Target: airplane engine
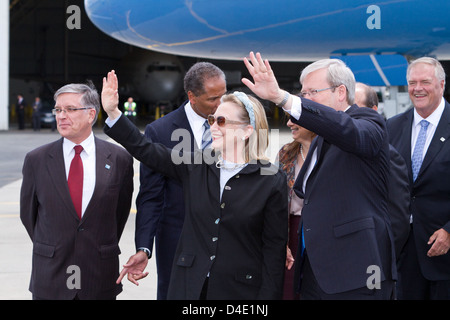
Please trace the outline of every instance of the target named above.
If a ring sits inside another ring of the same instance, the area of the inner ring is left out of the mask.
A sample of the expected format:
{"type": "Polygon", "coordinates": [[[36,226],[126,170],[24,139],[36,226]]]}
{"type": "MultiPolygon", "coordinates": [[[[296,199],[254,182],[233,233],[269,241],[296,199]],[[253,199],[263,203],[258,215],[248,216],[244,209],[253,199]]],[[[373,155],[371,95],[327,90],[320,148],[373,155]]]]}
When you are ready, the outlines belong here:
{"type": "Polygon", "coordinates": [[[157,104],[162,101],[173,101],[177,99],[183,89],[184,68],[179,59],[175,56],[155,52],[136,50],[125,57],[119,66],[117,72],[119,79],[119,94],[133,96],[133,98],[152,104],[157,104]]]}

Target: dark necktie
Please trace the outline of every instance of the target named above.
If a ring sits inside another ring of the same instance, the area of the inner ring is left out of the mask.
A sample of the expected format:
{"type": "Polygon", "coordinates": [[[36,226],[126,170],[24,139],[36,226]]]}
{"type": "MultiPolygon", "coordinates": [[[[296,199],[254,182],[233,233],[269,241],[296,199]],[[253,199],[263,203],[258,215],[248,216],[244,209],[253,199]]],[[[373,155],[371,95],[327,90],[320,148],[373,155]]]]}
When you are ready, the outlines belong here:
{"type": "Polygon", "coordinates": [[[83,179],[83,164],[81,159],[80,154],[83,150],[83,147],[79,145],[74,146],[75,155],[71,162],[68,179],[68,185],[72,200],[76,211],[80,220],[81,220],[82,208],[83,179]]]}
{"type": "Polygon", "coordinates": [[[204,131],[202,137],[202,143],[201,148],[204,149],[208,147],[212,142],[212,139],[210,130],[210,126],[207,119],[206,121],[205,119],[204,125],[203,123],[204,131]]]}

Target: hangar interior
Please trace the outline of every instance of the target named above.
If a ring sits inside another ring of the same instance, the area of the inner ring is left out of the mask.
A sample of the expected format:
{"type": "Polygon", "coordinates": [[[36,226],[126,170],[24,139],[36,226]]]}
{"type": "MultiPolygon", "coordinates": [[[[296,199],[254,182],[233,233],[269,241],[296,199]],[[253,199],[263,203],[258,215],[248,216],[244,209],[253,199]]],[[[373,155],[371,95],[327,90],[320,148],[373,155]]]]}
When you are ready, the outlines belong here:
{"type": "MultiPolygon", "coordinates": [[[[185,71],[195,62],[206,59],[168,55],[146,50],[123,43],[108,36],[94,26],[85,13],[83,0],[10,0],[9,7],[10,28],[9,39],[9,84],[8,107],[9,127],[13,129],[16,125],[14,110],[18,94],[23,95],[29,107],[37,95],[49,105],[53,105],[53,93],[64,84],[92,80],[100,92],[102,78],[110,69],[115,69],[119,77],[121,104],[131,95],[138,104],[138,119],[144,124],[177,107],[186,99],[183,89],[182,80],[185,71]],[[67,13],[67,8],[73,5],[81,9],[79,28],[70,29],[67,24],[72,12],[67,13]]],[[[272,66],[282,87],[292,91],[299,90],[298,76],[307,62],[273,62],[272,66]]],[[[209,60],[224,70],[227,76],[228,90],[245,90],[239,80],[247,74],[244,64],[240,61],[209,60]]],[[[450,74],[450,61],[443,61],[444,67],[450,74]]],[[[28,107],[26,119],[30,118],[32,108],[28,107]]],[[[269,111],[269,117],[275,116],[269,111]]]]}

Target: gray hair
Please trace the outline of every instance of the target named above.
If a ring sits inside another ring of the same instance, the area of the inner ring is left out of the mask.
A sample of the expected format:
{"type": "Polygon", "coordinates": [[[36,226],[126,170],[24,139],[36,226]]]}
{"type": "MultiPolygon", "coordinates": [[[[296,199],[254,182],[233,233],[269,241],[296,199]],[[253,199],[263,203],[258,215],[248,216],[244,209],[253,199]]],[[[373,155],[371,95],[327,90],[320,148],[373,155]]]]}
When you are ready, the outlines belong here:
{"type": "Polygon", "coordinates": [[[187,94],[190,90],[196,96],[202,95],[206,92],[204,88],[204,83],[209,79],[219,77],[226,81],[225,73],[219,68],[213,64],[208,62],[198,62],[191,67],[187,72],[184,78],[184,89],[187,94]]]}
{"type": "Polygon", "coordinates": [[[437,60],[431,57],[422,57],[415,60],[410,63],[407,69],[407,73],[406,77],[408,82],[411,68],[415,66],[416,64],[423,63],[431,65],[435,68],[435,75],[439,82],[440,81],[444,80],[444,84],[445,86],[446,75],[444,70],[440,62],[437,60]]]}
{"type": "Polygon", "coordinates": [[[350,106],[354,103],[355,89],[355,78],[353,73],[342,60],[336,59],[323,59],[315,62],[309,65],[305,68],[303,70],[300,77],[300,83],[302,84],[306,76],[311,73],[318,70],[326,68],[327,70],[327,80],[330,86],[336,86],[344,85],[347,90],[347,102],[350,106]]]}
{"type": "Polygon", "coordinates": [[[88,80],[86,84],[76,84],[74,83],[65,85],[56,91],[54,95],[54,100],[56,101],[58,96],[65,93],[73,93],[82,95],[81,102],[82,106],[88,108],[92,108],[96,110],[95,118],[92,125],[97,121],[98,115],[100,111],[100,100],[99,95],[92,81],[88,80]]]}

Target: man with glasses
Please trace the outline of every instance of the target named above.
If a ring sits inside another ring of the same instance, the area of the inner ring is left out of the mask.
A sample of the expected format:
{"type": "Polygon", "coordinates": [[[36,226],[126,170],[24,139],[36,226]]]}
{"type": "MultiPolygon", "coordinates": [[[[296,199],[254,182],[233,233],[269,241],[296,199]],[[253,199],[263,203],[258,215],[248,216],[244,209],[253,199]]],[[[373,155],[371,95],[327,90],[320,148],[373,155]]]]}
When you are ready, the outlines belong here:
{"type": "Polygon", "coordinates": [[[243,59],[254,82],[247,79],[242,80],[256,95],[273,102],[291,114],[291,121],[319,135],[311,144],[310,149],[294,186],[295,193],[304,200],[298,247],[295,287],[299,287],[301,299],[391,299],[396,275],[395,256],[387,209],[387,185],[389,170],[389,145],[385,121],[376,111],[354,105],[355,81],[353,73],[342,61],[334,59],[320,60],[309,65],[302,72],[300,79],[302,86],[301,98],[281,90],[267,60],[263,61],[261,55],[250,53],[250,60],[243,59]]]}
{"type": "Polygon", "coordinates": [[[30,287],[34,299],[114,299],[122,290],[121,284],[115,284],[119,273],[119,241],[129,215],[133,190],[133,159],[124,149],[94,136],[92,129],[100,109],[99,95],[91,82],[87,84],[69,84],[59,89],[54,96],[56,102],[52,113],[56,116],[58,130],[62,138],[56,141],[40,147],[27,154],[23,166],[23,179],[20,198],[20,217],[33,243],[32,269],[30,287]]]}

